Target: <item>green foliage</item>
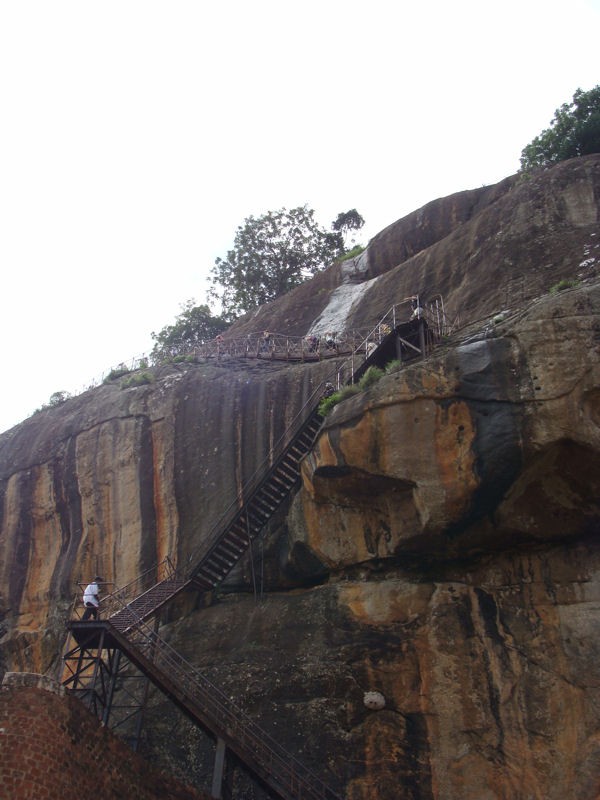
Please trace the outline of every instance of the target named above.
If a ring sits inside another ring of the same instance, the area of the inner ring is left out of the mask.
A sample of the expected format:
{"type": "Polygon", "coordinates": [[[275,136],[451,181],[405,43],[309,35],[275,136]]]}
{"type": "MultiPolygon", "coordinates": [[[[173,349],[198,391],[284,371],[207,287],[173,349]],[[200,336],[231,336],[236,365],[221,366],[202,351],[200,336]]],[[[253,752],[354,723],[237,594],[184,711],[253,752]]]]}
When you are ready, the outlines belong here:
{"type": "Polygon", "coordinates": [[[356,245],[350,250],[344,253],[339,260],[342,262],[354,258],[362,253],[366,248],[361,245],[356,245]]]}
{"type": "Polygon", "coordinates": [[[237,229],[234,240],[234,245],[225,258],[217,258],[212,269],[212,286],[208,297],[219,301],[226,315],[237,315],[268,302],[286,293],[323,269],[343,251],[343,236],[339,233],[330,233],[321,228],[314,219],[314,211],[304,206],[288,210],[284,208],[269,212],[259,217],[248,217],[237,229]]]}
{"type": "Polygon", "coordinates": [[[339,391],[340,396],[340,400],[343,400],[356,394],[360,393],[361,389],[357,384],[350,384],[342,387],[339,391]]]}
{"type": "Polygon", "coordinates": [[[550,294],[555,294],[569,288],[573,288],[579,285],[579,281],[575,279],[561,279],[557,284],[553,285],[550,289],[550,294]]]}
{"type": "Polygon", "coordinates": [[[355,384],[351,384],[343,387],[328,397],[324,398],[319,405],[319,413],[323,416],[327,416],[335,406],[343,400],[354,395],[358,394],[361,390],[359,386],[355,384]]]}
{"type": "Polygon", "coordinates": [[[229,322],[222,316],[213,316],[208,305],[195,305],[191,299],[181,306],[181,311],[173,325],[167,325],[158,333],[152,332],[151,335],[155,342],[151,355],[153,363],[162,363],[180,356],[184,356],[187,351],[200,344],[213,339],[229,326],[229,322]]]}
{"type": "MultiPolygon", "coordinates": [[[[350,231],[358,231],[364,226],[365,221],[355,208],[348,211],[340,213],[336,219],[332,223],[332,229],[340,234],[345,245],[346,239],[350,231]]],[[[359,254],[364,249],[359,245],[357,250],[355,239],[353,237],[351,240],[352,247],[349,253],[344,254],[342,260],[346,260],[359,254]]]]}
{"type": "Polygon", "coordinates": [[[73,395],[65,391],[57,391],[52,394],[49,399],[47,403],[43,404],[40,408],[36,409],[35,413],[60,406],[73,395]]]}
{"type": "Polygon", "coordinates": [[[340,401],[339,392],[335,392],[327,397],[322,399],[319,405],[319,414],[323,417],[327,416],[331,411],[340,401]]]}
{"type": "Polygon", "coordinates": [[[348,210],[350,211],[340,213],[336,219],[332,223],[332,229],[337,232],[340,232],[344,238],[352,230],[359,230],[364,226],[365,222],[361,215],[354,209],[348,210]]]}
{"type": "MultiPolygon", "coordinates": [[[[384,370],[374,366],[370,366],[357,384],[352,384],[346,385],[321,401],[319,405],[319,413],[323,416],[327,416],[335,406],[345,399],[364,391],[377,382],[385,374],[384,370]]],[[[399,364],[401,362],[394,362],[399,364]]]]}
{"type": "Polygon", "coordinates": [[[47,407],[56,407],[63,404],[67,400],[71,397],[70,393],[63,391],[58,391],[53,393],[50,397],[48,402],[47,407]]]}
{"type": "Polygon", "coordinates": [[[398,371],[402,368],[402,361],[395,359],[386,364],[385,369],[385,374],[391,374],[398,371]]]}
{"type": "Polygon", "coordinates": [[[133,388],[152,383],[154,379],[151,373],[145,372],[137,372],[132,374],[121,383],[121,389],[133,388]]]}
{"type": "Polygon", "coordinates": [[[358,385],[361,390],[365,390],[377,382],[384,375],[384,371],[378,367],[374,366],[370,366],[364,374],[360,379],[358,385]]]}
{"type": "Polygon", "coordinates": [[[600,84],[587,92],[577,89],[570,104],[566,103],[556,110],[550,128],[545,130],[523,149],[521,156],[521,171],[525,173],[537,168],[547,168],[558,162],[571,158],[600,152],[600,84]]]}
{"type": "Polygon", "coordinates": [[[123,364],[121,364],[117,367],[112,369],[111,370],[104,379],[102,383],[106,384],[123,376],[131,372],[132,371],[123,364]]]}

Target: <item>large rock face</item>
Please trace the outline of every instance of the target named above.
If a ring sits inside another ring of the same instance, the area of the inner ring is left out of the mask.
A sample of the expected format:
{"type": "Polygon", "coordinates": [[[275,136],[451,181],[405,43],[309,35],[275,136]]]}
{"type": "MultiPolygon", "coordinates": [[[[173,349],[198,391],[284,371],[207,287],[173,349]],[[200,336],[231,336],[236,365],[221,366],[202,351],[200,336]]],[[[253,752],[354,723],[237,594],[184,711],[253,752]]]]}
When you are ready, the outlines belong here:
{"type": "Polygon", "coordinates": [[[417,292],[428,302],[441,294],[449,317],[462,325],[481,319],[502,309],[516,308],[544,293],[562,279],[574,277],[584,280],[599,274],[600,157],[592,156],[561,163],[550,171],[521,182],[509,178],[495,186],[459,193],[433,202],[386,228],[370,241],[367,252],[352,263],[329,269],[314,279],[236,323],[232,331],[240,334],[263,329],[302,334],[321,316],[337,293],[356,284],[356,302],[348,306],[345,325],[358,328],[375,323],[392,305],[417,292]]]}
{"type": "Polygon", "coordinates": [[[11,615],[2,650],[4,661],[12,669],[48,670],[60,654],[65,619],[78,582],[98,573],[112,584],[123,585],[167,556],[180,564],[197,552],[221,515],[227,511],[244,481],[262,467],[274,443],[278,441],[329,368],[325,363],[311,370],[261,362],[247,369],[231,364],[222,368],[201,364],[189,369],[160,369],[152,386],[121,391],[118,382],[90,391],[59,408],[43,412],[4,435],[0,443],[2,528],[0,540],[0,615],[11,615]]]}
{"type": "MultiPolygon", "coordinates": [[[[517,321],[461,343],[446,353],[384,378],[367,393],[343,402],[329,417],[314,452],[304,463],[304,487],[296,501],[294,534],[336,574],[347,578],[337,585],[335,627],[356,628],[349,640],[373,637],[352,673],[361,689],[383,693],[386,709],[372,712],[350,731],[360,741],[367,772],[352,786],[351,797],[526,798],[597,797],[600,786],[600,720],[595,710],[600,699],[600,676],[597,615],[600,598],[600,458],[600,286],[595,287],[541,300],[517,321]],[[399,791],[393,781],[410,774],[421,794],[399,791]]],[[[361,695],[356,689],[349,694],[355,714],[361,695]]]]}
{"type": "MultiPolygon", "coordinates": [[[[170,641],[284,744],[351,800],[589,798],[600,796],[600,678],[598,645],[600,490],[600,228],[600,157],[568,161],[528,182],[509,181],[437,201],[381,232],[358,262],[338,266],[235,325],[229,336],[265,329],[300,334],[340,319],[346,327],[372,326],[389,307],[416,292],[430,300],[440,293],[449,316],[461,319],[462,328],[425,360],[386,375],[373,388],[338,405],[326,420],[314,450],[303,464],[303,488],[270,526],[261,542],[212,598],[183,597],[167,614],[163,631],[170,641]],[[579,280],[579,287],[548,295],[550,286],[566,278],[579,280]]],[[[0,619],[3,633],[0,669],[58,673],[66,618],[75,582],[98,572],[120,586],[168,554],[180,563],[197,554],[245,481],[269,460],[270,451],[333,365],[233,360],[160,369],[152,385],[122,391],[118,383],[106,385],[39,414],[0,437],[0,619]]],[[[155,697],[157,716],[147,727],[147,746],[170,762],[185,757],[172,738],[173,717],[168,702],[155,697]]],[[[199,774],[202,744],[190,749],[189,775],[199,774]]]]}
{"type": "Polygon", "coordinates": [[[375,558],[385,558],[403,553],[435,552],[448,557],[465,557],[480,549],[487,550],[593,533],[599,524],[600,451],[600,364],[599,289],[598,284],[541,299],[514,320],[501,323],[382,379],[371,391],[355,396],[334,408],[312,453],[304,462],[305,487],[301,517],[312,534],[308,544],[334,569],[375,558]],[[339,542],[329,534],[334,522],[348,534],[339,542]]]}

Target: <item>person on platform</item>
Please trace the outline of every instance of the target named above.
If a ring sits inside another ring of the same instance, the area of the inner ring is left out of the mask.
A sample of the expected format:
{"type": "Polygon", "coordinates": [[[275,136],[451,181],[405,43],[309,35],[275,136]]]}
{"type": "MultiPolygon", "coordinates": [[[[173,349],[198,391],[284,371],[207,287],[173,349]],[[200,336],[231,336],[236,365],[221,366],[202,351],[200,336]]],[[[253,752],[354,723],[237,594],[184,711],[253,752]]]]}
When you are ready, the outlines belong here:
{"type": "Polygon", "coordinates": [[[271,346],[272,339],[270,331],[265,330],[262,335],[261,352],[264,353],[269,353],[271,346]]]}
{"type": "Polygon", "coordinates": [[[82,618],[82,622],[91,618],[98,619],[98,610],[100,602],[99,596],[100,590],[99,583],[103,581],[103,577],[96,576],[91,583],[86,586],[83,595],[83,601],[85,608],[82,618]]]}
{"type": "Polygon", "coordinates": [[[328,350],[337,352],[337,347],[336,334],[331,332],[327,332],[325,336],[325,340],[328,350]]]}
{"type": "Polygon", "coordinates": [[[420,303],[419,297],[418,295],[411,298],[412,311],[411,320],[417,319],[421,319],[423,315],[423,309],[420,303]]]}

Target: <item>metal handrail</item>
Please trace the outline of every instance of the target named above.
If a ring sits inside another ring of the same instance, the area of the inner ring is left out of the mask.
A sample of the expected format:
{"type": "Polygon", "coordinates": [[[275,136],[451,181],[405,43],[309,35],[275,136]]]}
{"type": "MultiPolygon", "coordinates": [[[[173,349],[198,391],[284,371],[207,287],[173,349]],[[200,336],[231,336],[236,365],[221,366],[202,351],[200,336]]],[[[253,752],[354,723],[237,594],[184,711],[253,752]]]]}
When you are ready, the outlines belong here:
{"type": "Polygon", "coordinates": [[[155,586],[164,582],[177,579],[177,572],[174,565],[169,556],[161,561],[124,586],[113,592],[101,600],[100,607],[103,617],[111,616],[131,601],[140,597],[155,586]]]}
{"type": "MultiPolygon", "coordinates": [[[[193,552],[181,568],[176,568],[168,557],[101,601],[102,616],[108,615],[108,623],[159,670],[165,673],[190,700],[198,704],[202,711],[225,736],[233,739],[235,746],[248,750],[266,772],[296,796],[309,800],[338,800],[338,796],[238,708],[195,667],[188,662],[144,622],[144,618],[136,612],[130,603],[162,583],[172,582],[173,595],[190,580],[199,561],[198,552],[193,552]],[[114,624],[118,615],[126,611],[127,627],[124,631],[114,624]]],[[[263,461],[226,508],[203,541],[203,553],[209,552],[244,507],[264,485],[275,466],[310,421],[318,412],[318,402],[322,396],[325,381],[321,381],[317,386],[263,461]]],[[[380,344],[397,326],[396,305],[393,305],[377,324],[354,344],[350,356],[335,367],[335,378],[338,388],[344,369],[350,365],[350,382],[356,373],[354,357],[364,353],[363,364],[369,357],[369,343],[380,344]]],[[[417,300],[420,315],[425,316],[425,312],[419,308],[417,300]]],[[[445,321],[442,303],[440,312],[445,321]]]]}
{"type": "MultiPolygon", "coordinates": [[[[163,581],[176,579],[176,568],[168,555],[162,561],[155,564],[128,583],[100,598],[99,603],[99,611],[103,618],[109,617],[125,604],[142,595],[147,591],[163,581]]],[[[81,619],[84,607],[81,590],[74,596],[71,607],[70,619],[81,619]]],[[[87,584],[78,583],[81,589],[87,584]]]]}
{"type": "Polygon", "coordinates": [[[214,339],[195,345],[186,351],[178,351],[177,355],[182,357],[191,356],[199,358],[219,360],[223,357],[244,358],[269,358],[279,360],[301,359],[306,360],[328,358],[354,353],[376,339],[371,338],[386,320],[392,322],[392,329],[396,327],[399,309],[407,304],[416,304],[420,311],[420,316],[426,319],[438,336],[446,335],[450,326],[445,315],[442,296],[438,294],[421,307],[418,294],[410,296],[393,305],[372,329],[359,329],[321,334],[293,335],[270,331],[252,332],[240,337],[230,337],[219,335],[214,339]]]}
{"type": "MultiPolygon", "coordinates": [[[[356,342],[351,355],[340,364],[323,380],[319,383],[282,435],[273,446],[264,460],[246,482],[212,527],[203,543],[203,550],[208,551],[218,540],[220,534],[225,526],[225,519],[228,526],[241,510],[259,490],[268,477],[274,467],[316,412],[326,383],[333,379],[339,387],[344,369],[350,365],[350,380],[353,380],[355,371],[354,356],[364,352],[365,360],[369,356],[367,344],[375,342],[379,345],[395,326],[395,307],[394,305],[379,322],[356,342]],[[388,318],[394,323],[393,328],[389,323],[388,318]]],[[[188,558],[188,563],[196,563],[198,559],[193,552],[188,558]]],[[[187,577],[192,575],[188,572],[187,577]]]]}
{"type": "MultiPolygon", "coordinates": [[[[138,616],[136,624],[126,632],[121,634],[138,652],[182,691],[187,699],[197,704],[212,724],[213,733],[221,733],[252,755],[269,774],[273,774],[281,785],[299,797],[317,800],[339,800],[339,796],[320,779],[292,755],[229,699],[225,693],[217,687],[193,665],[182,656],[138,616]]],[[[126,604],[122,603],[120,610],[135,614],[126,604]]]]}
{"type": "MultiPolygon", "coordinates": [[[[316,412],[326,383],[333,382],[338,390],[344,381],[344,375],[349,374],[348,382],[353,382],[355,373],[369,356],[369,344],[379,345],[399,323],[398,307],[416,301],[417,307],[421,308],[420,314],[428,323],[437,328],[436,319],[431,311],[420,307],[418,296],[412,296],[392,306],[375,325],[353,341],[354,349],[341,363],[318,384],[277,441],[273,445],[263,460],[219,516],[203,539],[201,548],[203,553],[208,552],[218,541],[223,530],[232,524],[242,508],[250,502],[268,478],[273,468],[316,412]],[[363,356],[359,365],[355,361],[356,356],[363,356]]],[[[156,570],[157,577],[153,584],[169,579],[185,582],[190,580],[202,554],[196,549],[189,555],[184,564],[175,568],[168,558],[153,567],[145,573],[118,591],[117,602],[120,597],[135,598],[135,585],[156,570]],[[164,564],[168,574],[160,578],[160,569],[164,564]]],[[[103,613],[110,608],[112,594],[102,601],[103,613]]],[[[143,587],[143,591],[152,588],[151,584],[143,587]]]]}

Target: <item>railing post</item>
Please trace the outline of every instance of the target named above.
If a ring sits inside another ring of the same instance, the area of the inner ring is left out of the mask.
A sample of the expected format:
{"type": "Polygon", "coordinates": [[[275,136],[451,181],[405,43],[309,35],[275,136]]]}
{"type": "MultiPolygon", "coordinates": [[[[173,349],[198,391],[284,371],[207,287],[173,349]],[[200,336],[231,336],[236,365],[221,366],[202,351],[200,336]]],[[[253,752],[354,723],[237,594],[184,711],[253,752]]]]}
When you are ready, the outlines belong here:
{"type": "Polygon", "coordinates": [[[401,364],[402,360],[402,347],[401,338],[399,334],[398,335],[397,333],[395,342],[396,356],[397,359],[401,364]]]}

